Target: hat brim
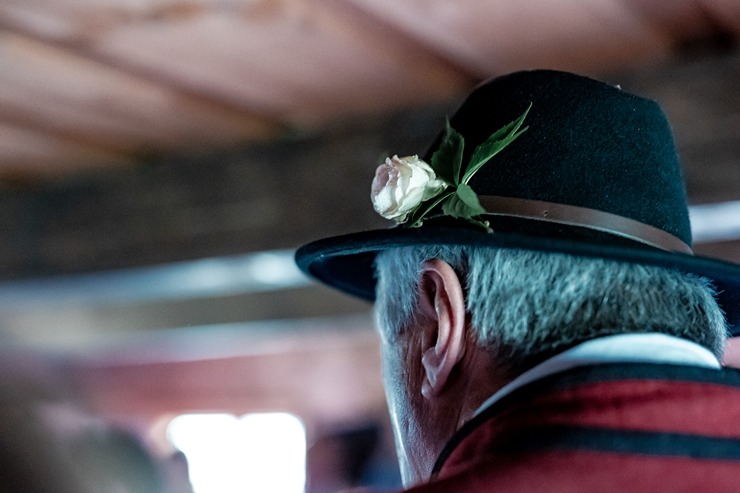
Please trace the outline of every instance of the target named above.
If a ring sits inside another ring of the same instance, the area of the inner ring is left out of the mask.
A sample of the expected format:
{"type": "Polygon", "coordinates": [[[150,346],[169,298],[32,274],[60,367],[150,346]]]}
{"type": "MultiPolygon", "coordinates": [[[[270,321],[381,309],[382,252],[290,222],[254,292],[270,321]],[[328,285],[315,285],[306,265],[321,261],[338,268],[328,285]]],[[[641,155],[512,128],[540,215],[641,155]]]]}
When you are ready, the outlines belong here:
{"type": "Polygon", "coordinates": [[[717,291],[717,299],[727,318],[732,336],[740,335],[740,266],[717,259],[662,250],[609,234],[569,225],[563,225],[522,218],[502,217],[490,220],[493,233],[452,224],[433,225],[427,224],[419,228],[394,228],[353,233],[319,240],[301,247],[296,253],[296,262],[302,271],[321,282],[350,295],[372,302],[375,298],[375,284],[374,261],[378,252],[393,248],[420,245],[451,245],[509,249],[521,249],[605,259],[666,268],[695,274],[711,279],[717,291]]]}

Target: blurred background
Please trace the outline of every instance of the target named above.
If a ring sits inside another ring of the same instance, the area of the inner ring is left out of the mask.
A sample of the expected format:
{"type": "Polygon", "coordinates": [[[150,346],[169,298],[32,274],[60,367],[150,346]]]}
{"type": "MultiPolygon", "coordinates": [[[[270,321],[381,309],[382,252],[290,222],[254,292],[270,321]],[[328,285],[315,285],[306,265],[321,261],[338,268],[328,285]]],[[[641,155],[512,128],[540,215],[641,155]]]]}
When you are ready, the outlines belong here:
{"type": "MultiPolygon", "coordinates": [[[[386,155],[422,153],[462,96],[481,80],[518,69],[551,68],[581,72],[659,101],[671,120],[684,164],[697,252],[740,263],[740,1],[736,0],[311,0],[2,0],[0,9],[0,369],[13,405],[40,420],[50,433],[37,438],[41,449],[56,439],[71,457],[84,457],[70,439],[93,430],[96,436],[126,435],[164,471],[160,491],[210,493],[245,491],[326,493],[361,484],[383,490],[398,485],[369,306],[308,282],[292,265],[295,247],[323,236],[385,226],[369,205],[369,186],[376,166],[386,155]]],[[[728,363],[740,363],[740,354],[731,346],[728,363]]],[[[93,477],[110,466],[94,465],[93,477]]]]}

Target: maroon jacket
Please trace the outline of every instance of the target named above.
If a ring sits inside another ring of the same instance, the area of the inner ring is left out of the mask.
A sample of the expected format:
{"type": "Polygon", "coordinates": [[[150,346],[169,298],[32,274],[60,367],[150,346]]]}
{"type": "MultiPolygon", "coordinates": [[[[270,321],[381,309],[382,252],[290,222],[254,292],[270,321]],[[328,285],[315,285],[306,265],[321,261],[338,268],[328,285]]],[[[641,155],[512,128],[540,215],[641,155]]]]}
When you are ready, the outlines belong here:
{"type": "Polygon", "coordinates": [[[431,482],[408,490],[413,493],[484,492],[671,492],[740,492],[740,372],[732,369],[716,370],[691,366],[656,364],[604,364],[577,368],[549,376],[520,388],[496,402],[464,426],[443,451],[431,482]]]}

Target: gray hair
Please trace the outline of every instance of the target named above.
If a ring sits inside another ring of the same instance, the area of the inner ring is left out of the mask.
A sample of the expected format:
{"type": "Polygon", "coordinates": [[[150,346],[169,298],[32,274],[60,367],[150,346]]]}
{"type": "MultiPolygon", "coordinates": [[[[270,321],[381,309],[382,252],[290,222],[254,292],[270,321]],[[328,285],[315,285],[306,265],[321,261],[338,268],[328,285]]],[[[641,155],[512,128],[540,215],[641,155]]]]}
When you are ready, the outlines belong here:
{"type": "Polygon", "coordinates": [[[600,259],[530,251],[451,246],[422,246],[399,248],[380,253],[376,261],[377,289],[376,318],[383,337],[391,340],[399,333],[412,325],[419,292],[418,284],[422,263],[435,257],[449,263],[459,276],[466,292],[466,307],[480,346],[491,349],[512,368],[526,367],[550,355],[591,338],[622,333],[658,332],[688,339],[708,348],[718,357],[722,354],[727,334],[727,328],[723,313],[714,298],[714,290],[706,278],[662,268],[600,259]]]}

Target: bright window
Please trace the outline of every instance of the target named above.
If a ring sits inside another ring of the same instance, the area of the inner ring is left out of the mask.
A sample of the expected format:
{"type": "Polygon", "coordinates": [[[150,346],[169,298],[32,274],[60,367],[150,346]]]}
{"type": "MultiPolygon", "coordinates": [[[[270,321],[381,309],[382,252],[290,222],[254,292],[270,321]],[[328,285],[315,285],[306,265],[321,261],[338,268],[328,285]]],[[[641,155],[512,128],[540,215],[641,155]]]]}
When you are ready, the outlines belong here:
{"type": "Polygon", "coordinates": [[[249,414],[239,417],[227,414],[191,414],[179,416],[173,419],[168,427],[168,436],[173,445],[183,452],[188,459],[191,480],[195,493],[302,493],[304,489],[306,444],[305,430],[301,421],[293,415],[284,413],[267,413],[263,414],[249,414]]]}

